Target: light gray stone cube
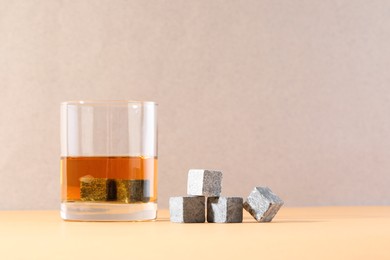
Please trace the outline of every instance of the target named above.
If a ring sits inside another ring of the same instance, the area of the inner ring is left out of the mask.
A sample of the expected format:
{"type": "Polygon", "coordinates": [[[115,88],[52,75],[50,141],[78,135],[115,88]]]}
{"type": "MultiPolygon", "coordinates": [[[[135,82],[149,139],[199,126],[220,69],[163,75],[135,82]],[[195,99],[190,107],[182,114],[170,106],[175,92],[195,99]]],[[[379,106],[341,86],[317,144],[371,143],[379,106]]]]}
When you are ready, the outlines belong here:
{"type": "Polygon", "coordinates": [[[248,197],[244,204],[244,208],[259,222],[268,222],[272,221],[272,220],[284,203],[282,200],[267,187],[255,187],[248,197]]]}
{"type": "Polygon", "coordinates": [[[170,217],[170,222],[181,223],[205,223],[205,197],[201,196],[196,197],[186,196],[184,197],[171,197],[169,201],[170,217]]]}
{"type": "Polygon", "coordinates": [[[243,198],[239,197],[208,197],[207,200],[207,221],[211,223],[241,223],[243,219],[243,198]]]}
{"type": "Polygon", "coordinates": [[[192,169],[188,171],[187,195],[197,196],[218,197],[221,192],[222,176],[222,172],[218,171],[210,170],[196,169],[192,169]]]}

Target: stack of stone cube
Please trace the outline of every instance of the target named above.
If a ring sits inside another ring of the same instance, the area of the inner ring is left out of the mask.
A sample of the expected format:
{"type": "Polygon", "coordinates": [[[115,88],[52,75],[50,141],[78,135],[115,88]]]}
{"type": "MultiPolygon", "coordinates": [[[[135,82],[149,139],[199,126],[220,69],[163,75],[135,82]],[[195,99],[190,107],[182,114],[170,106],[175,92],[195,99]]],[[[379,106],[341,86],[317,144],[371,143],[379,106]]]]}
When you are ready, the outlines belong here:
{"type": "Polygon", "coordinates": [[[206,218],[205,205],[206,197],[207,199],[207,222],[212,223],[241,223],[243,219],[243,207],[259,222],[270,222],[283,204],[283,201],[277,196],[267,187],[255,187],[247,199],[243,204],[243,197],[224,197],[220,196],[222,188],[222,171],[209,170],[191,169],[188,173],[187,196],[177,197],[171,197],[169,201],[170,215],[171,222],[182,223],[204,223],[206,218]]]}

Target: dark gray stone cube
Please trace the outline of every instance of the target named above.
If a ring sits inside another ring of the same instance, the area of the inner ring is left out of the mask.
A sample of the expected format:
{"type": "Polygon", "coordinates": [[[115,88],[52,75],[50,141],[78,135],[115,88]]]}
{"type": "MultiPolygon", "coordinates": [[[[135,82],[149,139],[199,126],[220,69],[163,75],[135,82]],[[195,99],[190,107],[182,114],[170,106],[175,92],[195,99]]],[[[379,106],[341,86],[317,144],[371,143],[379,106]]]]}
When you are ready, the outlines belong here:
{"type": "Polygon", "coordinates": [[[149,180],[126,180],[118,179],[117,181],[116,179],[117,193],[117,200],[120,202],[126,203],[141,202],[148,202],[150,199],[151,189],[149,180]]]}
{"type": "Polygon", "coordinates": [[[222,186],[222,172],[218,171],[211,170],[195,169],[191,169],[188,174],[187,193],[188,195],[197,196],[217,197],[220,195],[222,186]]]}
{"type": "Polygon", "coordinates": [[[272,221],[272,220],[284,203],[282,200],[267,187],[255,187],[248,197],[244,204],[244,208],[259,222],[268,222],[272,221]]]}
{"type": "Polygon", "coordinates": [[[170,222],[181,223],[205,223],[205,197],[201,196],[196,197],[186,196],[184,197],[171,197],[169,201],[170,217],[170,222]]]}
{"type": "Polygon", "coordinates": [[[243,198],[239,197],[209,197],[207,200],[207,221],[211,223],[241,223],[243,219],[243,198]]]}

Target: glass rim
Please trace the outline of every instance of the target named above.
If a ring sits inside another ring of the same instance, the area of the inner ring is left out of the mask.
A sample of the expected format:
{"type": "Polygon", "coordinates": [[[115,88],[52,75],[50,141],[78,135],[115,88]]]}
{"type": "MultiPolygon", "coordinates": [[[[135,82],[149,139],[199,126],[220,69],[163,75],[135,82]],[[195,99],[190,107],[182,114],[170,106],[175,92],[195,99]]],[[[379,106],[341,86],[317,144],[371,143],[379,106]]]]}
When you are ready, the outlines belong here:
{"type": "Polygon", "coordinates": [[[70,100],[72,101],[67,101],[61,102],[61,105],[88,105],[92,106],[97,105],[130,105],[128,104],[153,105],[158,106],[158,103],[153,101],[144,101],[138,100],[140,101],[134,100],[70,100]]]}

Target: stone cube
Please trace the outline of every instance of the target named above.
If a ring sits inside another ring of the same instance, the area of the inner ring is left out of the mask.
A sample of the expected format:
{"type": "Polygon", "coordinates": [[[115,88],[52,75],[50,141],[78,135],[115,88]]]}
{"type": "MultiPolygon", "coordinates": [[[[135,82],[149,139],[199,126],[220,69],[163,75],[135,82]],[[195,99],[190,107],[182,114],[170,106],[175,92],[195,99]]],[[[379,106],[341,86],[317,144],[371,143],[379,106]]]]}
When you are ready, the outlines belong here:
{"type": "Polygon", "coordinates": [[[243,219],[243,198],[239,197],[209,197],[207,200],[207,221],[211,223],[241,223],[243,219]]]}
{"type": "Polygon", "coordinates": [[[267,187],[255,187],[248,197],[244,204],[244,208],[259,222],[268,222],[272,221],[272,220],[284,203],[282,200],[267,187]]]}
{"type": "Polygon", "coordinates": [[[170,222],[181,223],[205,223],[205,197],[201,196],[196,197],[186,196],[184,197],[171,197],[169,201],[170,217],[170,222]]]}
{"type": "Polygon", "coordinates": [[[117,181],[116,179],[117,191],[117,201],[120,202],[126,203],[139,202],[148,202],[150,199],[150,194],[151,190],[150,187],[150,182],[147,180],[126,180],[118,179],[117,181]]]}
{"type": "Polygon", "coordinates": [[[107,189],[108,183],[106,178],[95,178],[91,175],[87,175],[80,178],[80,199],[83,201],[106,201],[107,199],[107,189]]]}
{"type": "Polygon", "coordinates": [[[222,176],[222,172],[218,171],[210,170],[196,169],[192,169],[188,171],[187,195],[198,196],[217,197],[220,195],[221,191],[222,176]]]}

